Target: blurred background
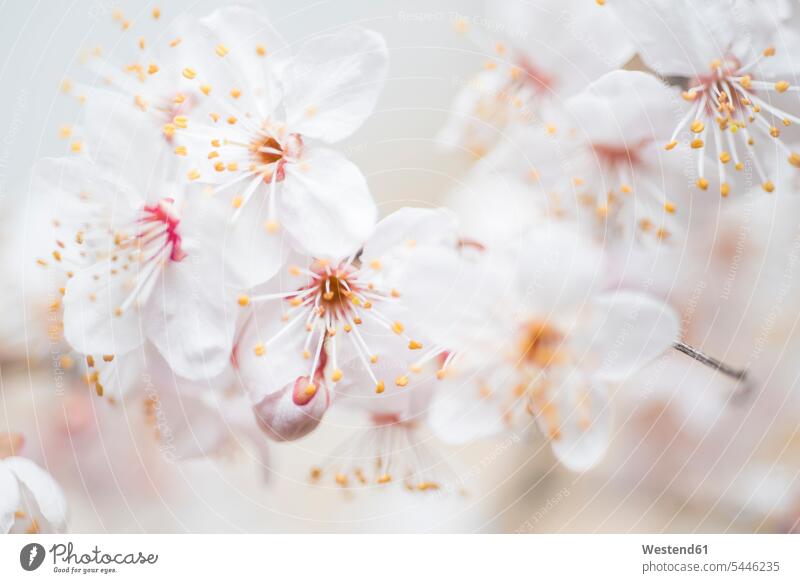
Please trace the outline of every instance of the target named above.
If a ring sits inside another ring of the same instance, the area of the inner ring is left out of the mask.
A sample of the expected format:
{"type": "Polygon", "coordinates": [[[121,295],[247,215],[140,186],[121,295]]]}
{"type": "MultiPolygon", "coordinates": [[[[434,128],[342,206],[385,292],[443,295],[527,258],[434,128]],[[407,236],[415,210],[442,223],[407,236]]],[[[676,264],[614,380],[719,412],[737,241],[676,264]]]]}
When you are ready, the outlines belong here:
{"type": "MultiPolygon", "coordinates": [[[[462,447],[437,446],[460,475],[471,477],[463,493],[416,495],[389,489],[348,495],[308,483],[309,469],[352,431],[347,412],[335,412],[315,433],[295,443],[259,445],[242,442],[214,459],[175,463],[160,449],[141,402],[108,407],[52,363],[61,355],[48,349],[47,326],[55,289],[34,263],[38,253],[47,254],[51,244],[48,228],[37,223],[41,203],[30,190],[30,168],[38,158],[68,154],[70,143],[59,135],[61,127],[78,119],[78,104],[60,91],[63,81],[81,76],[81,54],[98,45],[120,62],[134,52],[137,37],[157,33],[150,2],[93,0],[62,1],[8,0],[0,4],[0,339],[0,430],[25,434],[25,454],[49,470],[64,487],[71,510],[70,529],[76,532],[339,532],[377,531],[516,532],[721,532],[788,531],[796,528],[800,510],[800,438],[798,426],[800,275],[800,201],[796,184],[785,198],[747,196],[726,206],[713,230],[701,229],[686,242],[692,258],[682,254],[628,267],[656,280],[655,288],[683,314],[686,339],[723,358],[750,367],[757,381],[747,398],[730,400],[736,386],[676,353],[668,354],[615,393],[616,429],[608,457],[597,469],[578,475],[561,468],[540,438],[521,434],[462,447]],[[131,22],[131,31],[122,31],[116,10],[131,22]]],[[[467,183],[471,161],[461,153],[441,149],[434,138],[446,120],[455,95],[488,56],[452,26],[460,16],[480,23],[484,4],[478,0],[402,1],[256,1],[290,43],[329,28],[355,22],[384,34],[390,50],[391,72],[374,116],[341,146],[364,173],[384,215],[401,206],[438,206],[467,183]]],[[[202,15],[224,2],[173,0],[158,3],[166,20],[185,12],[202,15]]]]}

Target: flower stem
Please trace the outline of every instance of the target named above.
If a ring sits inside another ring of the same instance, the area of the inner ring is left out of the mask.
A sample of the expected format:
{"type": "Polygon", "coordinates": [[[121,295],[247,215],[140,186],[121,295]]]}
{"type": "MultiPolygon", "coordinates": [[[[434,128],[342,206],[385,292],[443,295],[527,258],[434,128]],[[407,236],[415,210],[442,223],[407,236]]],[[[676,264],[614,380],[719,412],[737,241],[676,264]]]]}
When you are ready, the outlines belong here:
{"type": "Polygon", "coordinates": [[[673,343],[673,348],[701,363],[711,368],[739,381],[746,381],[748,373],[747,369],[736,369],[719,360],[707,355],[700,351],[682,342],[678,341],[673,343]]]}

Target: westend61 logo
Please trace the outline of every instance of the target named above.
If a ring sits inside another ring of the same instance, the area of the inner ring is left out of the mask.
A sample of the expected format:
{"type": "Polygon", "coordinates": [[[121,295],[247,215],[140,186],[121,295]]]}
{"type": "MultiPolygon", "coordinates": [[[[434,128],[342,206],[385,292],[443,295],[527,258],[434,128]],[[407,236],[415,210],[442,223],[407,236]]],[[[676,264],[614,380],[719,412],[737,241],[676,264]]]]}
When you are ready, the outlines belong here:
{"type": "Polygon", "coordinates": [[[145,554],[141,552],[121,553],[104,553],[97,545],[88,552],[75,552],[73,542],[65,544],[59,543],[53,545],[47,552],[41,544],[31,543],[24,546],[20,553],[20,566],[27,571],[34,571],[42,565],[48,553],[52,559],[53,573],[87,574],[94,573],[108,574],[117,572],[116,565],[146,565],[155,564],[160,556],[156,554],[145,554]]]}

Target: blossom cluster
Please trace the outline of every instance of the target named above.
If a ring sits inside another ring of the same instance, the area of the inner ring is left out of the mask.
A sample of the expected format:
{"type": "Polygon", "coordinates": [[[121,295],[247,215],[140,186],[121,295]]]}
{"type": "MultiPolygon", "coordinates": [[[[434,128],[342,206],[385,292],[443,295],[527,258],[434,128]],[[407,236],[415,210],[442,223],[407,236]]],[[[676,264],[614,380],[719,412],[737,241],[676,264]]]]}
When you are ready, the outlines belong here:
{"type": "MultiPolygon", "coordinates": [[[[472,160],[472,167],[446,208],[403,208],[381,218],[364,174],[337,145],[357,131],[373,113],[389,72],[389,51],[381,35],[354,25],[288,44],[261,12],[228,6],[202,18],[178,17],[154,42],[141,38],[135,62],[118,63],[96,48],[84,56],[92,80],[64,86],[82,105],[81,123],[61,128],[71,148],[70,156],[40,160],[33,172],[34,191],[45,194],[53,247],[37,261],[54,274],[60,294],[48,309],[63,318],[57,333],[65,348],[60,362],[105,401],[143,400],[160,440],[168,432],[179,458],[214,455],[238,432],[264,451],[265,443],[300,439],[319,428],[332,407],[349,408],[365,417],[364,434],[310,470],[312,479],[346,488],[397,484],[414,493],[465,486],[425,435],[430,432],[444,442],[465,443],[510,431],[549,443],[556,460],[572,471],[587,471],[604,458],[614,429],[613,390],[683,340],[678,316],[651,282],[626,279],[628,264],[683,252],[689,231],[712,224],[724,200],[757,189],[776,197],[800,163],[800,151],[785,135],[800,118],[795,75],[798,33],[783,25],[790,9],[782,3],[769,18],[754,0],[566,0],[490,4],[488,32],[456,17],[454,27],[489,56],[483,69],[461,87],[438,141],[472,160]],[[158,423],[165,409],[171,411],[169,428],[158,423]]],[[[1,462],[24,482],[12,459],[1,462]]]]}

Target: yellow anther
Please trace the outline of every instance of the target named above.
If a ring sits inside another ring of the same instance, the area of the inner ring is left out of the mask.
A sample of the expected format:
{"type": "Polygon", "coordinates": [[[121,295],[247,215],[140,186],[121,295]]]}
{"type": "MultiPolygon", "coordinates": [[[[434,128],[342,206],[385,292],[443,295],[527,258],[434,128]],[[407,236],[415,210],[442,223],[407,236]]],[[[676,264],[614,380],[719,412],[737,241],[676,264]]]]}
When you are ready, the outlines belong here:
{"type": "Polygon", "coordinates": [[[742,162],[737,162],[735,165],[735,169],[738,171],[742,171],[744,168],[744,163],[742,162]]]}
{"type": "Polygon", "coordinates": [[[665,145],[665,149],[667,150],[671,150],[675,148],[677,146],[678,142],[674,140],[665,145]]]}
{"type": "Polygon", "coordinates": [[[242,93],[240,89],[236,88],[235,88],[230,91],[231,98],[238,99],[241,95],[242,93]]]}
{"type": "Polygon", "coordinates": [[[774,184],[770,181],[769,180],[765,182],[762,185],[763,190],[768,193],[772,193],[773,192],[775,188],[774,184]]]}
{"type": "Polygon", "coordinates": [[[696,185],[699,189],[703,190],[707,190],[709,184],[707,179],[706,179],[702,177],[696,180],[696,185]]]}
{"type": "Polygon", "coordinates": [[[237,118],[234,116],[229,116],[227,119],[227,123],[231,125],[233,125],[237,123],[237,118]]]}
{"type": "Polygon", "coordinates": [[[182,156],[186,156],[187,154],[187,147],[182,145],[183,146],[177,146],[174,151],[175,154],[182,156]]]}
{"type": "Polygon", "coordinates": [[[178,37],[179,38],[176,38],[170,42],[170,47],[174,48],[178,46],[182,42],[182,38],[178,37]]]}
{"type": "Polygon", "coordinates": [[[620,187],[621,192],[626,194],[630,194],[632,192],[632,188],[630,185],[626,184],[622,184],[620,187]]]}
{"type": "Polygon", "coordinates": [[[235,162],[229,162],[227,165],[227,170],[231,172],[234,172],[238,170],[238,163],[234,161],[235,162]]]}
{"type": "Polygon", "coordinates": [[[378,362],[378,356],[376,355],[371,355],[370,357],[370,361],[373,365],[374,364],[378,362]]]}
{"type": "Polygon", "coordinates": [[[254,350],[254,354],[259,357],[264,355],[266,351],[266,346],[262,343],[260,342],[255,345],[254,350]]]}
{"type": "Polygon", "coordinates": [[[792,152],[788,158],[789,163],[794,166],[798,168],[800,168],[800,155],[796,152],[792,152]]]}
{"type": "Polygon", "coordinates": [[[774,47],[773,46],[769,46],[762,52],[763,56],[768,57],[774,56],[776,51],[774,47]]]}
{"type": "Polygon", "coordinates": [[[159,67],[155,64],[149,64],[147,72],[151,75],[156,73],[159,71],[159,67]]]}
{"type": "Polygon", "coordinates": [[[238,305],[244,307],[249,305],[250,303],[250,299],[248,295],[242,294],[243,295],[239,295],[237,301],[238,305]]]}
{"type": "Polygon", "coordinates": [[[315,384],[311,383],[306,386],[304,393],[309,396],[313,396],[317,391],[317,387],[315,384]]]}
{"type": "Polygon", "coordinates": [[[163,127],[163,132],[166,137],[170,138],[174,136],[176,130],[176,126],[172,123],[166,123],[163,127]]]}
{"type": "Polygon", "coordinates": [[[82,151],[82,146],[83,148],[82,142],[78,140],[72,142],[70,146],[70,150],[75,153],[78,153],[82,151]]]}
{"type": "Polygon", "coordinates": [[[87,355],[86,358],[87,365],[90,369],[91,368],[95,366],[95,361],[93,356],[91,355],[87,355]]]}
{"type": "Polygon", "coordinates": [[[773,126],[774,127],[770,127],[769,131],[771,136],[774,138],[778,138],[780,136],[780,132],[778,128],[773,126]]]}
{"type": "Polygon", "coordinates": [[[194,180],[198,180],[196,179],[200,178],[200,174],[198,170],[194,169],[190,170],[187,174],[188,179],[193,181],[194,180]]]}
{"type": "Polygon", "coordinates": [[[266,231],[270,234],[274,234],[278,232],[280,228],[279,224],[277,221],[273,220],[268,220],[265,224],[266,231]]]}
{"type": "Polygon", "coordinates": [[[730,191],[730,186],[728,183],[724,182],[720,184],[720,193],[722,197],[726,197],[729,195],[730,191]]]}
{"type": "Polygon", "coordinates": [[[704,141],[701,139],[697,138],[691,141],[691,148],[695,149],[699,149],[704,147],[704,141]]]}
{"type": "Polygon", "coordinates": [[[225,170],[225,163],[221,161],[217,161],[214,165],[214,169],[219,172],[221,172],[225,170]]]}
{"type": "Polygon", "coordinates": [[[223,57],[227,55],[229,51],[229,50],[225,45],[220,43],[215,47],[215,51],[216,53],[219,57],[223,57]]]}
{"type": "Polygon", "coordinates": [[[341,380],[343,376],[343,371],[339,370],[341,369],[337,369],[332,372],[331,379],[333,382],[337,382],[341,380]]]}
{"type": "Polygon", "coordinates": [[[71,126],[69,125],[62,125],[59,129],[59,136],[62,138],[66,138],[64,139],[71,137],[73,131],[71,126]]]}
{"type": "Polygon", "coordinates": [[[265,56],[267,52],[265,47],[263,45],[259,44],[256,47],[256,54],[259,56],[265,56]]]}
{"type": "Polygon", "coordinates": [[[402,334],[404,330],[404,327],[402,323],[398,321],[397,321],[392,324],[391,328],[394,333],[398,334],[402,334]]]}
{"type": "Polygon", "coordinates": [[[173,123],[174,123],[176,127],[183,129],[187,128],[188,124],[188,120],[186,116],[175,116],[173,119],[173,123]]]}
{"type": "Polygon", "coordinates": [[[185,78],[191,80],[195,78],[196,76],[196,71],[190,68],[187,68],[183,69],[182,74],[185,78]]]}
{"type": "Polygon", "coordinates": [[[786,91],[790,88],[790,84],[786,81],[782,80],[775,83],[774,87],[777,92],[782,93],[786,91]]]}
{"type": "Polygon", "coordinates": [[[684,100],[689,101],[691,101],[697,98],[698,93],[696,91],[692,90],[690,91],[686,91],[682,92],[682,96],[684,100]]]}
{"type": "Polygon", "coordinates": [[[701,133],[705,128],[705,127],[704,123],[700,120],[694,120],[690,126],[691,131],[695,133],[701,133]]]}
{"type": "Polygon", "coordinates": [[[102,356],[103,361],[109,363],[107,362],[112,362],[114,359],[114,355],[109,355],[107,354],[102,356]]]}
{"type": "Polygon", "coordinates": [[[664,205],[664,209],[667,213],[672,214],[674,214],[676,210],[676,207],[674,203],[670,202],[666,202],[664,205]]]}
{"type": "Polygon", "coordinates": [[[751,83],[752,79],[751,79],[750,75],[745,75],[740,79],[740,83],[744,88],[748,89],[751,87],[751,83]]]}
{"type": "Polygon", "coordinates": [[[417,350],[422,348],[423,346],[420,342],[413,340],[411,340],[408,345],[408,348],[412,350],[417,350]]]}
{"type": "Polygon", "coordinates": [[[398,376],[395,380],[395,384],[399,387],[403,387],[407,386],[409,382],[409,378],[404,375],[400,375],[402,376],[398,376]]]}
{"type": "Polygon", "coordinates": [[[375,393],[379,394],[383,393],[385,389],[385,385],[383,381],[379,381],[376,385],[375,389],[375,393]]]}
{"type": "Polygon", "coordinates": [[[304,359],[308,359],[311,357],[311,353],[307,350],[304,350],[302,354],[302,355],[304,359]]]}
{"type": "Polygon", "coordinates": [[[731,161],[731,155],[730,153],[726,151],[722,151],[719,155],[719,159],[721,163],[726,164],[731,161]]]}

